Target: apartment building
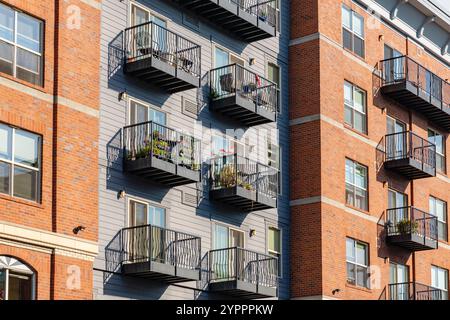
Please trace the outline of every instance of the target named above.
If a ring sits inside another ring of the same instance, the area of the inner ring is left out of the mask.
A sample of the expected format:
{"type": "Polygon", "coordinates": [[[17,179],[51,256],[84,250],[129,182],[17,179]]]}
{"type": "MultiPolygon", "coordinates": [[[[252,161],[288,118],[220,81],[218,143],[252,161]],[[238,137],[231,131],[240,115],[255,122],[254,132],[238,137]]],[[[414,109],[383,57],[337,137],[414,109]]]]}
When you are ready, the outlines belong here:
{"type": "Polygon", "coordinates": [[[289,8],[288,1],[262,0],[231,1],[213,0],[106,0],[102,2],[99,168],[99,254],[94,264],[94,299],[189,299],[260,298],[273,299],[289,297],[289,260],[288,98],[288,74],[289,8]]]}
{"type": "Polygon", "coordinates": [[[93,262],[98,252],[97,242],[98,192],[98,148],[100,29],[100,2],[95,0],[47,1],[1,0],[0,5],[0,257],[0,300],[59,299],[91,299],[93,282],[92,274],[93,262]]]}
{"type": "Polygon", "coordinates": [[[289,58],[290,118],[291,258],[291,299],[362,299],[427,300],[448,299],[448,274],[450,266],[450,248],[448,237],[448,204],[450,200],[449,157],[450,105],[449,62],[450,17],[448,11],[435,5],[434,1],[356,0],[291,1],[291,24],[289,58]]]}

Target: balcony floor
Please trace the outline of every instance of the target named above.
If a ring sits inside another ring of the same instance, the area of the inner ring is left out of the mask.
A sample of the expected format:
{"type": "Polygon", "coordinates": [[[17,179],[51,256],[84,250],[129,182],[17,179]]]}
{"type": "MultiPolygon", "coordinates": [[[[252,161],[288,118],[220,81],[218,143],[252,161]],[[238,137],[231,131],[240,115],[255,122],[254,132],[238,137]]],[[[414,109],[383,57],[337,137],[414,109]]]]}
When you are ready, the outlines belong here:
{"type": "Polygon", "coordinates": [[[200,172],[192,170],[180,165],[175,164],[165,160],[159,159],[155,157],[148,157],[132,160],[126,160],[124,163],[124,170],[144,178],[150,179],[159,183],[172,187],[198,182],[200,181],[200,172]]]}
{"type": "Polygon", "coordinates": [[[122,267],[122,273],[128,275],[149,279],[161,281],[168,283],[174,283],[192,281],[196,281],[200,280],[200,270],[196,269],[197,270],[183,268],[174,266],[169,264],[161,263],[153,261],[152,262],[147,261],[143,262],[129,263],[124,263],[122,267]]]}
{"type": "Polygon", "coordinates": [[[200,87],[200,81],[198,77],[187,71],[177,68],[174,64],[149,55],[149,57],[138,58],[136,61],[129,61],[125,62],[124,73],[136,77],[152,85],[170,93],[174,93],[200,87]]]}
{"type": "Polygon", "coordinates": [[[274,26],[272,26],[255,15],[247,12],[228,0],[175,0],[185,8],[193,11],[221,27],[226,31],[233,33],[246,42],[252,42],[276,36],[276,31],[274,26]]]}
{"type": "Polygon", "coordinates": [[[277,297],[277,288],[273,287],[267,287],[260,285],[253,284],[245,281],[235,280],[231,280],[227,281],[223,281],[211,282],[209,285],[209,291],[218,293],[222,293],[240,299],[248,300],[249,299],[260,299],[264,298],[277,297]]]}
{"type": "Polygon", "coordinates": [[[220,113],[241,123],[249,127],[267,123],[276,122],[276,113],[268,110],[261,106],[257,106],[254,101],[238,94],[234,94],[226,97],[213,100],[210,103],[210,110],[216,112],[220,113]]]}
{"type": "Polygon", "coordinates": [[[407,81],[386,85],[381,88],[381,92],[408,108],[411,108],[423,114],[432,121],[446,130],[450,130],[450,108],[441,109],[441,103],[438,99],[430,98],[430,95],[421,90],[411,82],[407,81]]]}
{"type": "Polygon", "coordinates": [[[438,245],[438,241],[430,239],[420,235],[416,234],[407,234],[403,235],[399,234],[397,235],[393,235],[387,236],[387,243],[393,245],[402,247],[411,251],[417,251],[432,250],[437,249],[438,245]]]}
{"type": "Polygon", "coordinates": [[[396,172],[406,177],[411,180],[418,179],[427,178],[436,176],[436,172],[435,169],[425,165],[422,167],[422,163],[412,158],[402,158],[404,159],[389,160],[384,163],[385,168],[396,172]]]}
{"type": "Polygon", "coordinates": [[[246,212],[248,212],[276,208],[277,206],[277,200],[273,198],[260,194],[253,190],[248,190],[244,188],[240,187],[232,187],[230,188],[224,188],[210,191],[210,198],[230,205],[238,208],[246,212]]]}

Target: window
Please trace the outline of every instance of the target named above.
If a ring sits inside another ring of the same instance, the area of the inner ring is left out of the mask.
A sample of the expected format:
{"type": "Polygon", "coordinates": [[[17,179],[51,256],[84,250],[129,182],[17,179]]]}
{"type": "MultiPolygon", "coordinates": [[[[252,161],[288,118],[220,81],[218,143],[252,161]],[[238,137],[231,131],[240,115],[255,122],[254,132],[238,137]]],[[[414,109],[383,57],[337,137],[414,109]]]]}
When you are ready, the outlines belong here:
{"type": "Polygon", "coordinates": [[[400,52],[392,48],[385,44],[384,49],[384,59],[385,59],[383,68],[384,72],[384,80],[387,84],[402,80],[405,78],[404,63],[404,59],[400,58],[402,55],[400,52]]]}
{"type": "Polygon", "coordinates": [[[136,200],[130,199],[129,202],[129,208],[130,226],[148,225],[148,224],[160,227],[165,228],[166,224],[166,210],[163,208],[151,205],[147,203],[136,200]]]}
{"type": "Polygon", "coordinates": [[[5,300],[34,300],[34,273],[30,268],[13,257],[5,256],[0,256],[0,301],[5,300]]]}
{"type": "Polygon", "coordinates": [[[350,238],[346,238],[346,251],[347,273],[347,281],[351,284],[363,287],[369,288],[368,273],[368,245],[350,238]]]}
{"type": "Polygon", "coordinates": [[[390,263],[390,278],[389,295],[391,300],[409,300],[409,270],[408,266],[395,263],[390,263]]]}
{"type": "Polygon", "coordinates": [[[447,223],[447,204],[446,202],[431,196],[429,199],[429,206],[430,214],[431,214],[437,217],[438,223],[438,239],[441,240],[446,241],[448,240],[447,223]]]}
{"type": "Polygon", "coordinates": [[[278,258],[278,275],[281,277],[282,273],[281,244],[281,231],[278,229],[273,227],[269,227],[268,230],[268,251],[269,255],[273,256],[278,258]]]}
{"type": "Polygon", "coordinates": [[[436,168],[438,172],[445,173],[446,171],[446,166],[445,145],[445,139],[443,135],[433,130],[429,129],[428,132],[428,141],[436,145],[436,168]]]}
{"type": "Polygon", "coordinates": [[[278,85],[277,86],[279,89],[280,87],[280,69],[277,65],[272,63],[268,63],[268,79],[278,85]]]}
{"type": "Polygon", "coordinates": [[[345,6],[342,7],[342,15],[343,37],[343,47],[353,52],[364,59],[365,54],[364,31],[364,19],[362,16],[351,10],[345,6]]]}
{"type": "Polygon", "coordinates": [[[26,131],[10,127],[0,123],[0,193],[2,193],[29,200],[39,202],[40,170],[41,137],[26,131]]]}
{"type": "Polygon", "coordinates": [[[345,180],[346,178],[346,203],[351,206],[367,211],[368,209],[367,175],[367,167],[346,158],[345,180]]]}
{"type": "Polygon", "coordinates": [[[43,82],[42,61],[43,43],[42,45],[43,22],[2,4],[0,4],[0,71],[30,83],[42,86],[43,82]]]}
{"type": "Polygon", "coordinates": [[[148,106],[130,99],[129,107],[130,105],[130,124],[136,124],[144,122],[151,121],[161,125],[166,125],[166,121],[167,121],[165,113],[158,110],[153,109],[148,106]]]}
{"type": "Polygon", "coordinates": [[[432,266],[431,271],[431,286],[434,288],[442,290],[442,297],[441,295],[442,300],[448,300],[448,270],[436,266],[432,266]]]}
{"type": "Polygon", "coordinates": [[[344,82],[344,99],[345,119],[345,123],[350,126],[354,129],[362,133],[367,133],[367,126],[366,103],[366,92],[362,90],[348,82],[344,82]]]}
{"type": "Polygon", "coordinates": [[[232,155],[236,153],[236,142],[223,136],[214,135],[212,136],[211,147],[211,156],[214,157],[219,156],[232,155]]]}
{"type": "Polygon", "coordinates": [[[218,224],[214,225],[214,241],[213,245],[214,249],[235,248],[233,247],[245,248],[244,233],[245,232],[218,224]]]}
{"type": "Polygon", "coordinates": [[[267,164],[272,167],[278,170],[278,174],[275,178],[277,179],[277,183],[274,182],[273,179],[269,179],[270,188],[273,190],[277,189],[277,194],[282,194],[282,174],[280,173],[281,165],[281,147],[278,146],[274,144],[272,144],[270,137],[268,137],[267,146],[267,156],[268,160],[267,164]]]}
{"type": "Polygon", "coordinates": [[[217,68],[225,66],[232,64],[237,64],[241,66],[244,66],[244,60],[241,58],[217,46],[215,46],[214,51],[214,64],[215,68],[217,68]]]}

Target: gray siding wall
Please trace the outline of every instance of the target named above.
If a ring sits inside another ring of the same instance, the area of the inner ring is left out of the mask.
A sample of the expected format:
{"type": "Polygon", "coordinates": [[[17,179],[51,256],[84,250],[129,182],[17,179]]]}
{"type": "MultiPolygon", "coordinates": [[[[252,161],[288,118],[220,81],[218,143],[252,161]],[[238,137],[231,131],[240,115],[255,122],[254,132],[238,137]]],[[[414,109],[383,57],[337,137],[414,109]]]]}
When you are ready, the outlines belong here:
{"type": "Polygon", "coordinates": [[[154,89],[135,79],[125,76],[112,55],[115,39],[128,25],[131,1],[103,0],[101,43],[101,97],[99,159],[100,188],[99,193],[99,239],[100,253],[94,264],[94,298],[99,299],[198,299],[221,298],[207,293],[200,293],[190,288],[196,288],[195,282],[169,286],[150,280],[136,279],[119,275],[109,275],[102,271],[105,267],[105,248],[121,228],[127,225],[127,198],[137,198],[167,208],[167,228],[201,236],[202,256],[211,248],[213,226],[215,222],[226,224],[244,231],[246,248],[267,254],[266,228],[271,225],[282,229],[282,277],[280,281],[280,298],[289,298],[289,242],[288,119],[288,53],[289,1],[281,0],[282,23],[280,36],[250,44],[239,41],[200,17],[200,26],[197,31],[183,23],[183,14],[176,5],[169,1],[149,0],[135,1],[167,19],[169,29],[201,45],[202,55],[202,76],[206,78],[207,73],[212,67],[212,54],[215,43],[244,58],[247,67],[263,76],[267,76],[267,62],[272,61],[281,66],[281,112],[278,123],[263,125],[247,130],[240,140],[249,142],[257,151],[252,155],[264,163],[266,151],[263,141],[258,139],[254,128],[279,129],[278,143],[282,148],[282,192],[277,209],[258,211],[244,214],[235,209],[208,200],[208,183],[205,175],[202,188],[194,184],[175,188],[165,188],[150,181],[122,172],[122,161],[120,151],[120,132],[122,127],[128,124],[128,99],[118,100],[119,92],[126,91],[128,96],[138,99],[167,114],[168,126],[194,134],[194,126],[202,130],[195,130],[196,135],[203,134],[202,148],[204,162],[208,157],[211,131],[225,133],[226,129],[236,127],[235,123],[210,112],[202,89],[194,89],[170,95],[154,89]],[[197,100],[202,108],[196,118],[182,112],[182,99],[197,100]],[[187,204],[183,199],[184,194],[197,195],[198,188],[201,200],[198,206],[187,204]],[[124,189],[127,197],[119,199],[117,193],[124,189]],[[256,229],[256,236],[249,237],[249,229],[256,229]],[[248,66],[249,58],[255,58],[255,65],[248,66]]]}

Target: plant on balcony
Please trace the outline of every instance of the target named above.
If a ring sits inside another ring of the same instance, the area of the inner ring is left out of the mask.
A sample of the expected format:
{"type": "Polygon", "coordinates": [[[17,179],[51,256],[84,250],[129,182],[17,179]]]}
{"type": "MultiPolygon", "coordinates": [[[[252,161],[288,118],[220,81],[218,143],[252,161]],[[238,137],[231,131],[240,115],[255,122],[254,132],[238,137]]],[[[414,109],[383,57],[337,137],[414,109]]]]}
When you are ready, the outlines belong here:
{"type": "Polygon", "coordinates": [[[171,159],[171,146],[169,145],[169,141],[168,141],[162,137],[159,131],[155,130],[152,135],[153,156],[154,156],[161,159],[171,159]]]}
{"type": "Polygon", "coordinates": [[[228,188],[232,187],[236,185],[236,172],[234,166],[231,164],[227,164],[229,165],[224,165],[222,169],[220,171],[218,179],[219,179],[220,186],[224,188],[228,188]]]}
{"type": "Polygon", "coordinates": [[[218,98],[219,96],[219,94],[215,88],[210,88],[210,91],[209,96],[210,100],[213,100],[218,98]]]}
{"type": "Polygon", "coordinates": [[[396,227],[399,233],[403,235],[412,234],[417,232],[419,226],[417,221],[412,221],[408,219],[404,219],[397,222],[396,227]]]}
{"type": "Polygon", "coordinates": [[[266,21],[267,19],[267,11],[263,9],[262,8],[259,12],[259,19],[263,21],[266,21]]]}

